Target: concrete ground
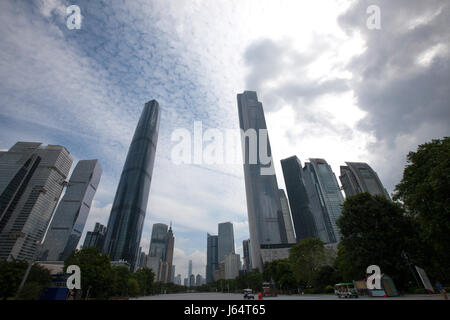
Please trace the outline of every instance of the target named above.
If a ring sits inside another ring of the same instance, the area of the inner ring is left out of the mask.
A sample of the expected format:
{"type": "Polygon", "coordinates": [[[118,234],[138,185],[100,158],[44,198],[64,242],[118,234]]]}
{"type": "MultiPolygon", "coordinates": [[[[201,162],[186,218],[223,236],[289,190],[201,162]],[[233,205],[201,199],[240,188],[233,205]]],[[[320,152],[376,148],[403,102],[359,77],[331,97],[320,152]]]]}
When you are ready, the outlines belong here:
{"type": "MultiPolygon", "coordinates": [[[[357,299],[345,299],[343,298],[339,299],[336,295],[318,294],[305,294],[303,295],[280,295],[277,297],[266,297],[262,300],[340,300],[344,301],[349,300],[422,300],[444,300],[442,295],[438,294],[432,295],[408,295],[397,297],[375,297],[377,298],[372,297],[362,296],[357,299]]],[[[132,300],[244,300],[242,294],[228,293],[214,293],[190,293],[168,294],[140,297],[132,300]]],[[[255,295],[255,300],[257,300],[257,295],[255,295]]]]}

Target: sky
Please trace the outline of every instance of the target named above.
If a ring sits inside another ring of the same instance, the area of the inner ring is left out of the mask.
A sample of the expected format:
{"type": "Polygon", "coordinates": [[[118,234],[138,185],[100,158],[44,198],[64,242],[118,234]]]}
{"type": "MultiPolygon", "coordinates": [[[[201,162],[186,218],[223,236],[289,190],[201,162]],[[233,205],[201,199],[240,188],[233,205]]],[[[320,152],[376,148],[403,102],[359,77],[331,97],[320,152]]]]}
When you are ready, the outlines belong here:
{"type": "MultiPolygon", "coordinates": [[[[107,223],[116,188],[134,130],[145,102],[155,98],[161,106],[161,121],[152,181],[141,244],[144,251],[148,251],[153,223],[172,223],[175,239],[174,265],[183,278],[187,275],[188,260],[193,260],[193,272],[204,276],[206,263],[206,233],[217,234],[217,223],[231,221],[234,226],[236,251],[242,255],[242,240],[249,238],[242,163],[174,163],[173,152],[177,142],[173,132],[188,131],[194,143],[194,125],[201,123],[204,134],[209,129],[224,133],[228,130],[239,128],[236,95],[246,90],[254,90],[263,104],[279,187],[284,188],[280,160],[296,154],[303,163],[309,158],[325,158],[338,178],[340,166],[346,161],[368,162],[378,174],[390,194],[401,179],[407,153],[416,150],[418,144],[449,135],[450,105],[450,2],[443,0],[300,1],[244,0],[136,0],[130,1],[34,0],[2,0],[0,8],[0,150],[8,150],[16,141],[35,141],[66,146],[76,162],[82,159],[99,159],[103,173],[80,244],[96,222],[107,223]],[[80,29],[68,29],[66,7],[77,4],[82,16],[80,29]],[[367,21],[374,15],[366,9],[373,4],[379,8],[380,28],[369,28],[367,21]]],[[[205,138],[203,149],[209,145],[205,138]]]]}

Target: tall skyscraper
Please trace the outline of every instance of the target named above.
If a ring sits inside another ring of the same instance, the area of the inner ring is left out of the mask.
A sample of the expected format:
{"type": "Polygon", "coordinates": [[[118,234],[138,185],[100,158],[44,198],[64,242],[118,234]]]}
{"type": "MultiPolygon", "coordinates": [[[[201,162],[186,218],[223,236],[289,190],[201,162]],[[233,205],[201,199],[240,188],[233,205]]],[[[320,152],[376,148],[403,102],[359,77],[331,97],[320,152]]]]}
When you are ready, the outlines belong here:
{"type": "Polygon", "coordinates": [[[131,270],[135,270],[147,205],[156,150],[160,118],[160,109],[157,100],[151,100],[145,104],[131,143],[117,189],[108,223],[107,231],[104,248],[104,252],[109,254],[111,260],[124,260],[129,262],[131,266],[131,270]]]}
{"type": "Polygon", "coordinates": [[[233,224],[230,222],[227,222],[223,223],[219,223],[218,228],[218,258],[219,262],[224,260],[226,254],[233,253],[235,253],[234,237],[233,224]]]}
{"type": "Polygon", "coordinates": [[[250,248],[250,239],[246,240],[243,240],[243,252],[244,266],[244,270],[248,272],[252,271],[251,261],[250,248]]]}
{"type": "Polygon", "coordinates": [[[69,153],[64,147],[55,145],[44,146],[40,143],[28,142],[18,142],[8,151],[0,152],[0,259],[32,260],[35,256],[39,245],[42,240],[65,184],[65,180],[69,173],[73,160],[69,153]]]}
{"type": "Polygon", "coordinates": [[[106,231],[106,227],[103,225],[97,222],[95,226],[93,231],[88,231],[85,238],[83,245],[83,248],[91,247],[95,247],[99,249],[100,250],[102,250],[104,242],[104,239],[106,231]]]}
{"type": "Polygon", "coordinates": [[[280,200],[281,202],[281,206],[283,214],[283,218],[286,231],[287,238],[287,242],[290,243],[296,243],[296,239],[292,222],[291,213],[286,195],[283,189],[279,189],[280,200]]]}
{"type": "Polygon", "coordinates": [[[188,282],[189,280],[188,287],[193,286],[193,280],[192,280],[194,276],[192,273],[192,260],[189,260],[188,265],[188,282]]]}
{"type": "Polygon", "coordinates": [[[340,241],[340,231],[336,224],[336,221],[340,215],[341,209],[344,199],[339,187],[336,177],[328,163],[323,159],[309,159],[310,162],[305,163],[304,174],[309,198],[313,211],[319,236],[325,243],[334,243],[340,241]],[[326,229],[327,240],[323,234],[322,229],[326,229]]]}
{"type": "Polygon", "coordinates": [[[368,192],[373,195],[382,195],[389,199],[390,199],[389,195],[380,180],[377,174],[367,163],[355,162],[346,162],[347,166],[341,166],[340,171],[341,175],[339,177],[346,195],[347,197],[363,192],[368,192]]]}
{"type": "Polygon", "coordinates": [[[207,237],[207,258],[206,275],[206,279],[207,283],[210,283],[215,281],[214,276],[215,272],[218,268],[218,262],[219,264],[218,255],[218,236],[216,235],[210,235],[208,232],[207,237]]]}
{"type": "Polygon", "coordinates": [[[240,256],[239,254],[231,253],[225,255],[224,261],[225,269],[225,279],[233,279],[239,276],[239,272],[240,256]]]}
{"type": "Polygon", "coordinates": [[[308,196],[304,183],[303,172],[301,162],[295,155],[286,159],[281,160],[281,164],[290,205],[295,231],[297,243],[298,242],[303,239],[317,236],[316,228],[313,215],[310,208],[308,196]]]}
{"type": "Polygon", "coordinates": [[[287,239],[282,212],[277,182],[274,170],[269,139],[267,134],[267,130],[262,103],[258,101],[256,92],[249,91],[237,95],[239,119],[242,137],[243,160],[247,205],[250,238],[252,259],[253,266],[261,271],[263,270],[263,263],[261,253],[261,245],[267,245],[287,243],[287,239]]]}
{"type": "Polygon", "coordinates": [[[174,239],[175,240],[173,235],[172,226],[170,225],[167,235],[166,255],[166,259],[168,271],[166,276],[164,280],[165,283],[172,282],[173,280],[174,269],[173,262],[174,243],[174,239]]]}
{"type": "Polygon", "coordinates": [[[76,248],[81,237],[89,212],[96,191],[102,174],[102,168],[97,160],[80,160],[77,164],[71,176],[65,193],[57,208],[44,241],[42,248],[40,260],[47,261],[65,261],[76,248]]]}

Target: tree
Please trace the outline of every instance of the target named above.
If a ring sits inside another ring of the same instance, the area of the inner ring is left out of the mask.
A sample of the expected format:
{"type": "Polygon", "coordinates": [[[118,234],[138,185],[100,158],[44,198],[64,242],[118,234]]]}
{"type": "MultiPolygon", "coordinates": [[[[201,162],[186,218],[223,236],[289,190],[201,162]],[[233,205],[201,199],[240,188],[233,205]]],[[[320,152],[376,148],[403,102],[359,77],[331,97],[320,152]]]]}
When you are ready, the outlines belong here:
{"type": "Polygon", "coordinates": [[[249,272],[247,272],[241,275],[236,278],[236,285],[239,290],[250,288],[256,291],[261,291],[262,289],[263,278],[262,274],[258,271],[253,270],[255,271],[249,272]]]}
{"type": "Polygon", "coordinates": [[[322,241],[317,238],[308,238],[300,241],[300,242],[290,249],[289,259],[291,263],[293,275],[297,282],[309,285],[313,285],[319,270],[323,265],[331,264],[333,258],[331,251],[327,249],[322,241]]]}
{"type": "MultiPolygon", "coordinates": [[[[8,261],[4,260],[0,260],[0,298],[6,299],[15,296],[29,263],[25,261],[17,260],[8,261]]],[[[26,282],[21,292],[19,299],[34,300],[39,298],[44,288],[48,286],[51,282],[51,276],[49,271],[38,264],[33,264],[26,282]]]]}
{"type": "Polygon", "coordinates": [[[83,292],[83,297],[85,297],[89,289],[89,296],[102,299],[108,298],[111,292],[112,272],[109,256],[105,254],[101,254],[98,248],[92,247],[88,247],[81,250],[75,250],[67,259],[64,263],[64,270],[66,270],[69,265],[79,265],[81,272],[81,288],[83,292]]]}
{"type": "Polygon", "coordinates": [[[138,296],[140,290],[138,282],[135,278],[131,277],[128,279],[127,288],[127,296],[134,297],[138,296]]]}
{"type": "Polygon", "coordinates": [[[115,266],[111,268],[112,273],[111,280],[111,287],[110,292],[112,296],[117,296],[124,297],[130,295],[128,294],[129,284],[129,280],[131,277],[131,273],[128,267],[124,266],[115,266]]]}
{"type": "Polygon", "coordinates": [[[150,293],[154,279],[154,274],[151,269],[145,268],[141,268],[133,274],[133,276],[137,281],[139,285],[140,290],[140,294],[144,296],[150,293]]]}
{"type": "Polygon", "coordinates": [[[314,286],[320,289],[321,290],[325,289],[328,286],[333,286],[337,283],[342,282],[342,278],[341,274],[335,267],[327,265],[326,265],[319,268],[316,279],[314,281],[314,286]]]}
{"type": "Polygon", "coordinates": [[[287,290],[291,289],[295,289],[297,286],[295,278],[292,271],[292,263],[287,259],[281,259],[279,260],[275,260],[265,263],[264,268],[263,276],[264,280],[269,282],[274,281],[276,288],[287,290]]]}
{"type": "Polygon", "coordinates": [[[445,137],[441,139],[437,139],[419,146],[416,152],[410,152],[407,156],[407,165],[404,170],[401,182],[395,187],[394,200],[399,200],[403,202],[408,214],[418,223],[420,238],[425,243],[427,252],[422,256],[426,258],[420,261],[430,267],[432,273],[450,282],[450,276],[445,271],[450,270],[450,147],[450,137],[445,137]]]}
{"type": "Polygon", "coordinates": [[[337,222],[342,236],[338,252],[337,265],[346,281],[364,279],[367,267],[371,265],[379,265],[381,272],[390,275],[399,287],[405,286],[411,277],[408,269],[401,257],[401,251],[413,250],[415,235],[412,221],[405,213],[401,205],[379,195],[374,196],[366,192],[348,197],[344,202],[341,215],[337,222]]]}

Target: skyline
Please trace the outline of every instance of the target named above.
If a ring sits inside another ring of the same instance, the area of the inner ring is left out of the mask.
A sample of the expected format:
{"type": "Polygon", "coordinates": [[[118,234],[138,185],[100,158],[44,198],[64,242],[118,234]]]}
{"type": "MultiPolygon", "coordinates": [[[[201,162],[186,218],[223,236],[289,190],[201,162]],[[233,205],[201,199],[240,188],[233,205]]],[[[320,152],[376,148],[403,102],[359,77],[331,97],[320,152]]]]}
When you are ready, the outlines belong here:
{"type": "Polygon", "coordinates": [[[81,30],[67,30],[61,13],[68,0],[30,3],[2,1],[0,15],[4,23],[0,55],[1,92],[0,99],[0,149],[8,149],[17,141],[38,141],[66,146],[75,159],[98,159],[105,170],[80,242],[97,221],[106,225],[123,164],[143,102],[154,98],[160,102],[162,113],[160,138],[141,245],[148,252],[152,224],[172,221],[177,240],[174,258],[174,265],[185,266],[190,258],[194,262],[193,273],[203,274],[206,263],[206,232],[214,233],[217,221],[231,221],[235,229],[236,252],[242,256],[242,240],[249,238],[242,165],[173,165],[170,160],[170,135],[174,128],[193,128],[194,121],[202,121],[204,128],[238,128],[235,94],[247,90],[256,90],[264,106],[279,188],[285,189],[279,160],[296,154],[302,162],[310,158],[325,158],[337,176],[345,161],[366,162],[376,171],[390,194],[400,179],[407,153],[419,144],[448,134],[448,93],[445,89],[449,82],[447,31],[444,22],[449,12],[449,5],[443,1],[430,1],[424,4],[419,1],[375,1],[382,9],[382,30],[372,31],[365,29],[367,1],[357,1],[351,8],[348,1],[329,2],[327,10],[317,3],[302,4],[286,1],[275,5],[268,2],[224,2],[215,4],[182,2],[175,5],[157,1],[127,3],[125,7],[115,3],[77,1],[84,18],[81,30]],[[411,21],[412,26],[403,26],[404,21],[411,21]]]}

